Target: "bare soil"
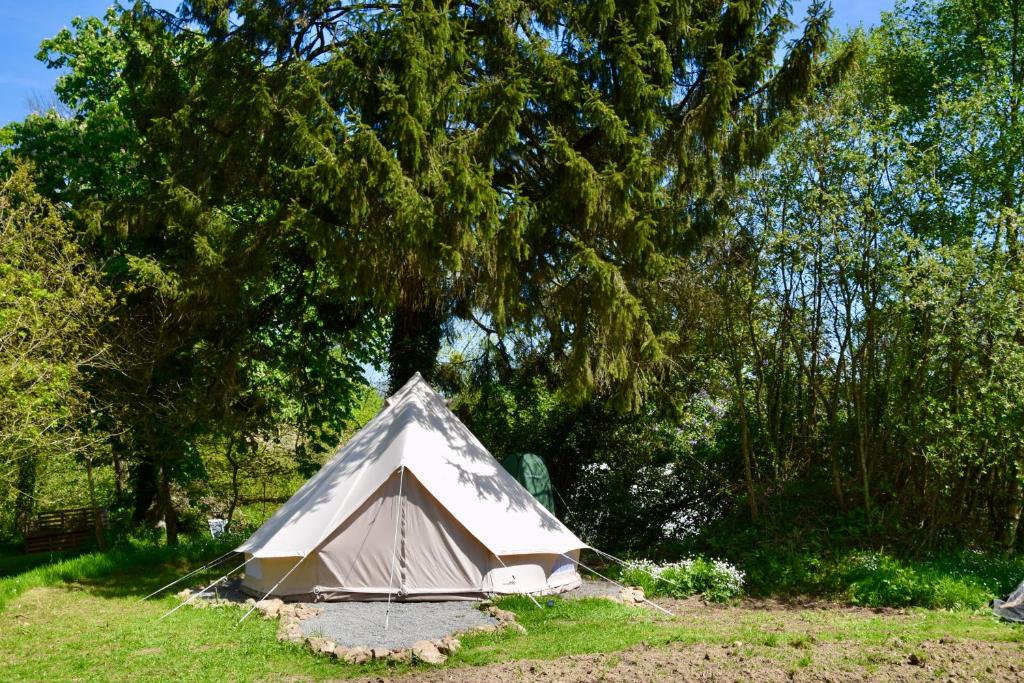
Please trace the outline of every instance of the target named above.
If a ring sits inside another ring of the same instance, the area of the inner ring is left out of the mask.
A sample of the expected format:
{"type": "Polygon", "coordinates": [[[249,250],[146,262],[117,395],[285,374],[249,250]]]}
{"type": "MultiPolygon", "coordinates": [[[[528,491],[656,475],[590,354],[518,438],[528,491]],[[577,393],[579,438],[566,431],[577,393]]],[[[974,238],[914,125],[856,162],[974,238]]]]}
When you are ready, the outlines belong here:
{"type": "Polygon", "coordinates": [[[710,605],[694,599],[657,601],[675,613],[675,618],[714,633],[745,618],[757,622],[761,630],[747,643],[736,641],[722,644],[678,642],[656,647],[643,645],[619,652],[568,656],[549,660],[525,660],[471,667],[418,670],[402,676],[365,678],[365,682],[384,683],[414,681],[426,683],[505,683],[529,681],[589,682],[684,681],[1024,681],[1024,649],[1019,642],[989,642],[945,635],[909,644],[896,635],[887,635],[888,626],[893,634],[905,633],[910,622],[922,618],[920,610],[874,609],[819,602],[789,602],[747,600],[730,606],[710,605]],[[873,635],[860,638],[836,639],[833,624],[842,619],[847,630],[862,626],[873,635]]]}
{"type": "Polygon", "coordinates": [[[849,653],[834,644],[810,646],[796,661],[750,653],[743,646],[673,645],[661,648],[634,648],[620,653],[574,656],[544,661],[524,661],[460,669],[441,669],[415,673],[400,679],[373,678],[369,681],[413,680],[425,682],[506,683],[538,680],[573,682],[595,681],[616,682],[651,681],[935,681],[1024,681],[1020,672],[1021,649],[1010,645],[963,642],[930,649],[921,663],[910,663],[909,656],[883,648],[862,653],[869,664],[851,665],[849,653]]]}

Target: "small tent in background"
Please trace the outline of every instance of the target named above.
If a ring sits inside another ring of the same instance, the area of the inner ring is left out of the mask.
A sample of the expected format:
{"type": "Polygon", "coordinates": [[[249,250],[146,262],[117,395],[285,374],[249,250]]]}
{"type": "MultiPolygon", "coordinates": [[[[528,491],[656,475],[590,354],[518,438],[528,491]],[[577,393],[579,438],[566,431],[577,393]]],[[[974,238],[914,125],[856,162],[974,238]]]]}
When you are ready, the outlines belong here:
{"type": "Polygon", "coordinates": [[[992,606],[994,614],[1006,620],[1014,622],[1024,622],[1024,583],[1021,583],[1007,598],[1005,601],[996,599],[992,601],[992,606]]]}
{"type": "Polygon", "coordinates": [[[555,506],[554,489],[548,470],[544,461],[540,456],[532,453],[516,453],[506,456],[501,462],[503,467],[539,502],[553,514],[557,514],[555,506]]]}
{"type": "Polygon", "coordinates": [[[282,598],[325,600],[369,600],[395,597],[407,600],[473,599],[490,594],[559,592],[579,586],[580,578],[576,568],[580,550],[587,547],[504,469],[418,374],[385,402],[384,408],[237,550],[247,558],[242,589],[258,597],[268,594],[282,598]]]}

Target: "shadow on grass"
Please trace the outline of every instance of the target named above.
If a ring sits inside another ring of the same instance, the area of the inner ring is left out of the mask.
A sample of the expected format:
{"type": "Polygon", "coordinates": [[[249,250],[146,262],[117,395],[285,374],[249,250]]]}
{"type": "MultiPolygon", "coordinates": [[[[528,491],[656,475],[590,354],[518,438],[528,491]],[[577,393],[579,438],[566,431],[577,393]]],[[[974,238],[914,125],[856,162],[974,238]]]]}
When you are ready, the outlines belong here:
{"type": "MultiPolygon", "coordinates": [[[[97,597],[114,599],[135,598],[141,599],[160,588],[180,578],[202,564],[204,560],[200,560],[195,563],[179,562],[151,567],[139,567],[122,569],[105,575],[79,578],[69,583],[97,597]]],[[[224,571],[221,566],[200,572],[154,596],[153,600],[177,593],[186,588],[194,590],[198,587],[204,588],[222,576],[224,571]]],[[[210,594],[215,593],[215,589],[211,589],[210,594]]],[[[228,563],[227,567],[235,566],[228,563]]]]}
{"type": "MultiPolygon", "coordinates": [[[[236,545],[237,538],[215,540],[200,539],[172,547],[149,544],[128,543],[107,552],[93,552],[37,566],[26,571],[0,579],[0,612],[11,598],[32,588],[65,584],[75,584],[102,597],[119,598],[136,596],[140,598],[208,561],[221,555],[236,545]]],[[[193,577],[197,581],[206,580],[205,585],[219,576],[213,567],[210,579],[204,571],[193,577]]],[[[180,586],[193,585],[191,578],[180,586]]]]}
{"type": "Polygon", "coordinates": [[[77,557],[90,551],[90,548],[72,551],[61,551],[31,554],[27,555],[23,553],[22,547],[10,544],[1,544],[0,549],[0,579],[21,574],[37,567],[77,557]]]}

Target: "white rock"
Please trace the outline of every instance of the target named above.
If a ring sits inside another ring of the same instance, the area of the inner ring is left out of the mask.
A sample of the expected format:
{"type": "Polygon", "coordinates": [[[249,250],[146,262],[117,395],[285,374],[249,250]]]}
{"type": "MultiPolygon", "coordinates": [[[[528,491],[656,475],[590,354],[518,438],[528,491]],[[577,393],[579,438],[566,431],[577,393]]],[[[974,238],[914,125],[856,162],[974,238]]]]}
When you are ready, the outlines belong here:
{"type": "Polygon", "coordinates": [[[314,654],[333,655],[335,651],[336,647],[334,642],[322,637],[313,636],[307,639],[306,644],[314,654]]]}
{"type": "Polygon", "coordinates": [[[361,646],[351,648],[336,648],[336,655],[340,659],[348,663],[357,664],[362,664],[372,659],[372,652],[369,647],[361,646]],[[337,654],[339,649],[341,650],[341,655],[337,654]]]}
{"type": "Polygon", "coordinates": [[[425,640],[421,640],[415,642],[412,646],[412,653],[415,659],[430,664],[443,664],[446,658],[431,641],[425,640]]]}
{"type": "Polygon", "coordinates": [[[447,655],[451,655],[457,652],[461,647],[461,643],[459,639],[452,636],[448,636],[438,641],[438,648],[441,653],[447,655]]]}
{"type": "Polygon", "coordinates": [[[277,617],[280,609],[285,604],[282,600],[275,598],[267,600],[262,600],[256,603],[257,608],[264,614],[265,618],[271,619],[277,617]]]}

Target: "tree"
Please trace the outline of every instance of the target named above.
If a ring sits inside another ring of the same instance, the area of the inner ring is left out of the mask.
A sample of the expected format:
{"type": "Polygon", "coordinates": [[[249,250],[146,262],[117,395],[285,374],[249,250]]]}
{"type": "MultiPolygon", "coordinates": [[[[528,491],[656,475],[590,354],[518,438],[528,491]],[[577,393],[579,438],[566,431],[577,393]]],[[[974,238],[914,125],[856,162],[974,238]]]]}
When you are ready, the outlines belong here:
{"type": "Polygon", "coordinates": [[[691,357],[676,375],[684,393],[701,377],[692,368],[712,368],[704,380],[708,391],[728,401],[728,413],[748,435],[732,458],[746,470],[734,490],[762,504],[742,511],[751,516],[785,504],[793,491],[812,483],[818,510],[859,514],[917,548],[952,539],[998,539],[1009,549],[1016,547],[1020,510],[1022,356],[1019,198],[1006,187],[1020,184],[1024,143],[1019,130],[1018,10],[1013,2],[900,3],[871,33],[855,33],[832,47],[830,54],[854,56],[848,80],[817,97],[765,166],[744,173],[732,221],[694,257],[668,275],[662,288],[679,312],[679,358],[691,357]]]}
{"type": "MultiPolygon", "coordinates": [[[[136,51],[128,58],[133,118],[152,158],[162,160],[162,190],[194,198],[188,210],[215,217],[225,205],[267,202],[272,208],[257,215],[263,231],[295,230],[349,294],[390,317],[389,363],[395,387],[415,368],[431,375],[444,331],[453,318],[485,320],[502,333],[514,328],[544,340],[572,394],[613,391],[620,404],[636,406],[655,377],[669,332],[653,325],[651,283],[670,260],[713,231],[727,207],[735,174],[766,159],[815,80],[817,58],[825,44],[828,13],[821,2],[811,5],[802,36],[788,44],[788,4],[757,1],[710,3],[329,3],[208,0],[184,3],[178,16],[137,6],[126,21],[150,43],[175,47],[136,51]]],[[[163,203],[146,209],[174,215],[181,207],[163,203]]]]}
{"type": "Polygon", "coordinates": [[[81,19],[44,45],[40,56],[51,66],[71,69],[58,80],[57,95],[70,114],[37,114],[9,128],[8,162],[24,157],[34,160],[38,184],[53,199],[66,203],[88,251],[116,295],[112,319],[100,324],[100,333],[121,360],[116,372],[92,371],[87,384],[90,394],[111,408],[104,416],[115,458],[133,469],[134,519],[141,523],[156,502],[155,516],[166,518],[168,541],[176,539],[176,516],[171,495],[172,483],[201,473],[197,443],[211,433],[240,442],[272,436],[286,423],[302,432],[299,457],[307,459],[333,446],[362,383],[360,363],[373,357],[379,333],[371,308],[342,289],[335,273],[323,267],[314,248],[297,231],[263,220],[277,209],[271,197],[237,195],[208,213],[198,196],[167,178],[164,162],[146,145],[146,130],[136,124],[129,60],[132,54],[164,54],[165,78],[200,88],[204,75],[173,67],[193,54],[202,41],[143,33],[114,8],[104,19],[81,19]]]}
{"type": "MultiPolygon", "coordinates": [[[[106,408],[92,400],[84,386],[89,373],[109,366],[113,361],[103,340],[96,333],[97,326],[110,314],[111,298],[98,273],[76,242],[74,232],[60,209],[35,192],[30,169],[22,165],[0,183],[0,504],[2,529],[7,533],[23,524],[34,511],[40,495],[37,479],[61,467],[84,461],[90,469],[93,459],[104,457],[103,438],[86,428],[91,415],[106,408]]],[[[48,491],[44,500],[86,502],[80,497],[66,491],[48,491]]]]}

